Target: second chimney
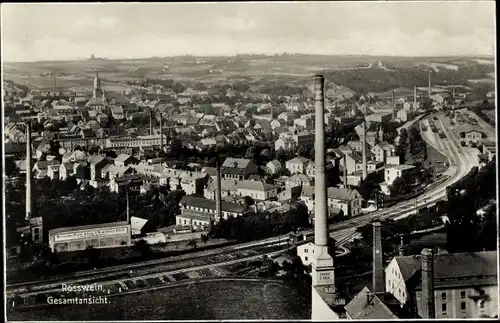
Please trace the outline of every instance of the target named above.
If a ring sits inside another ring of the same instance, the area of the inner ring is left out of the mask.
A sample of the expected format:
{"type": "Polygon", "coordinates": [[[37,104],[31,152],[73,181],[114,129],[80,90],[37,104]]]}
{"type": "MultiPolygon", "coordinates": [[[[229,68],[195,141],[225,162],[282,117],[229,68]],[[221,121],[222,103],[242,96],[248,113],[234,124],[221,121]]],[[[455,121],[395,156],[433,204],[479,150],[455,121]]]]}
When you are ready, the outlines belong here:
{"type": "Polygon", "coordinates": [[[381,233],[381,222],[374,222],[373,225],[373,287],[373,293],[381,293],[385,292],[384,272],[383,265],[383,255],[381,233]]]}
{"type": "Polygon", "coordinates": [[[221,187],[221,183],[220,162],[220,158],[219,154],[217,154],[216,159],[216,208],[216,215],[217,219],[215,220],[219,221],[222,217],[222,206],[221,187]]]}
{"type": "Polygon", "coordinates": [[[435,310],[434,287],[433,252],[431,249],[423,249],[421,253],[422,269],[422,311],[420,314],[421,317],[425,319],[435,319],[435,310]]]}
{"type": "Polygon", "coordinates": [[[32,176],[32,158],[31,135],[31,121],[27,121],[26,142],[26,198],[25,219],[28,220],[31,218],[32,208],[32,198],[31,194],[32,192],[31,188],[32,176]]]}

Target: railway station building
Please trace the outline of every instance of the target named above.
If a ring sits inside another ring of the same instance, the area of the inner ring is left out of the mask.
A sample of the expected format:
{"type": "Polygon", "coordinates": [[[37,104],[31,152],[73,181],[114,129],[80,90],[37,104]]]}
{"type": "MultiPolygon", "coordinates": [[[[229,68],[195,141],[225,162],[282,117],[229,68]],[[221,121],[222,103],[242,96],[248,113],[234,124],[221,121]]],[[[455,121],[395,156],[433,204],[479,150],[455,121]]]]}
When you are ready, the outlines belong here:
{"type": "Polygon", "coordinates": [[[83,250],[91,245],[95,248],[110,248],[119,247],[131,244],[131,230],[130,225],[125,221],[120,222],[116,222],[93,225],[88,225],[53,229],[49,231],[49,246],[52,251],[62,252],[83,250]]]}

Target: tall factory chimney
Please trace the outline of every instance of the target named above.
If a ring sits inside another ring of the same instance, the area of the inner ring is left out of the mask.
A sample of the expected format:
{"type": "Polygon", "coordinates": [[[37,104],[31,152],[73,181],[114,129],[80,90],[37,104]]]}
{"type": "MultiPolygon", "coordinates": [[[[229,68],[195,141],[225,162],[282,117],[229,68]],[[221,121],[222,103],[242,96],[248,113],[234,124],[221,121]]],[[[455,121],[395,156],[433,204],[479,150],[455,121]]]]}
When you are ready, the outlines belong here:
{"type": "Polygon", "coordinates": [[[150,113],[150,135],[153,135],[153,110],[151,110],[150,113]]]}
{"type": "Polygon", "coordinates": [[[336,291],[335,280],[335,274],[334,259],[331,255],[335,253],[333,243],[329,243],[328,224],[327,193],[325,169],[325,149],[324,136],[325,132],[324,113],[324,79],[323,75],[316,75],[314,83],[315,99],[315,183],[314,199],[315,201],[314,212],[314,228],[315,232],[314,243],[311,247],[313,251],[311,261],[312,291],[311,320],[339,319],[344,311],[345,300],[341,299],[336,291]]]}
{"type": "Polygon", "coordinates": [[[333,259],[329,252],[335,252],[329,249],[329,245],[328,222],[327,193],[325,169],[325,147],[324,140],[325,136],[324,109],[324,79],[323,75],[316,75],[314,84],[315,96],[315,192],[314,197],[315,201],[314,214],[315,237],[314,241],[315,247],[315,251],[312,263],[312,286],[326,286],[324,285],[334,286],[334,268],[333,259]]]}
{"type": "Polygon", "coordinates": [[[431,70],[429,70],[428,73],[428,96],[430,100],[431,97],[431,70]]]}
{"type": "Polygon", "coordinates": [[[28,220],[31,218],[32,212],[32,193],[31,189],[32,175],[32,169],[31,165],[32,161],[31,133],[31,121],[27,121],[26,142],[26,212],[25,219],[28,220]]]}
{"type": "Polygon", "coordinates": [[[395,96],[395,92],[393,89],[392,94],[392,119],[395,120],[396,118],[396,111],[395,96]]]}
{"type": "Polygon", "coordinates": [[[414,103],[413,107],[414,111],[417,107],[417,88],[415,84],[414,87],[414,100],[413,105],[414,103]]]}
{"type": "Polygon", "coordinates": [[[366,123],[364,119],[362,125],[363,125],[362,142],[362,178],[363,180],[367,178],[367,169],[366,150],[366,123]]]}
{"type": "Polygon", "coordinates": [[[160,131],[160,150],[163,151],[163,123],[162,118],[163,120],[163,115],[160,111],[160,125],[159,123],[160,131]]]}
{"type": "Polygon", "coordinates": [[[324,77],[318,74],[315,78],[315,211],[315,244],[319,246],[328,246],[327,217],[327,194],[325,168],[326,159],[325,161],[324,130],[324,77]]]}
{"type": "Polygon", "coordinates": [[[343,173],[344,184],[344,188],[347,188],[347,165],[346,167],[347,161],[347,155],[344,155],[343,160],[344,160],[343,173]]]}
{"type": "Polygon", "coordinates": [[[219,221],[222,217],[222,206],[221,187],[221,179],[220,166],[221,168],[220,161],[220,157],[218,153],[217,152],[216,161],[216,209],[216,213],[217,221],[219,221]]]}
{"type": "Polygon", "coordinates": [[[385,290],[384,274],[383,263],[383,255],[381,233],[381,222],[374,222],[373,225],[373,265],[372,263],[373,269],[373,293],[383,293],[385,290]]]}
{"type": "Polygon", "coordinates": [[[425,319],[435,319],[435,309],[434,286],[433,251],[427,248],[422,250],[421,254],[422,264],[421,271],[422,269],[422,313],[420,313],[421,317],[425,319]]]}

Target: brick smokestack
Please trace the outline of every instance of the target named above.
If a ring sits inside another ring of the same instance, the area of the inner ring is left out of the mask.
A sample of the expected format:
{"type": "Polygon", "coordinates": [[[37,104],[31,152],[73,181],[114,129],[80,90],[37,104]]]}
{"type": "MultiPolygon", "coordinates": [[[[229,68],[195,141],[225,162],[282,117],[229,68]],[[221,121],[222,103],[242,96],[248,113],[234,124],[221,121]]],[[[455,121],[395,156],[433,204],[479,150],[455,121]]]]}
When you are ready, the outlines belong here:
{"type": "Polygon", "coordinates": [[[150,113],[150,135],[153,135],[153,110],[151,110],[150,113]]]}
{"type": "Polygon", "coordinates": [[[373,225],[373,286],[373,293],[383,293],[385,290],[384,272],[383,265],[383,255],[381,233],[381,222],[374,222],[373,225]]]}
{"type": "Polygon", "coordinates": [[[221,187],[221,176],[220,167],[221,169],[220,161],[220,157],[218,153],[217,152],[216,161],[216,209],[216,213],[217,221],[219,221],[222,217],[222,206],[221,187]]]}
{"type": "Polygon", "coordinates": [[[163,123],[162,118],[163,120],[163,115],[160,111],[160,125],[159,123],[160,129],[160,150],[163,151],[163,123]]]}
{"type": "Polygon", "coordinates": [[[434,287],[433,252],[431,249],[423,249],[421,253],[422,265],[422,310],[421,314],[422,318],[427,319],[435,319],[435,310],[434,287]]]}
{"type": "Polygon", "coordinates": [[[366,123],[364,119],[362,125],[363,125],[362,142],[362,178],[363,180],[367,178],[367,170],[366,151],[366,131],[367,133],[366,127],[366,123]]]}
{"type": "Polygon", "coordinates": [[[31,165],[32,159],[31,134],[31,121],[27,121],[26,142],[26,210],[25,208],[26,213],[25,217],[27,221],[31,218],[32,210],[32,193],[31,189],[32,173],[32,169],[31,165]]]}
{"type": "Polygon", "coordinates": [[[315,206],[314,210],[315,224],[315,244],[318,246],[328,246],[328,234],[327,211],[327,191],[325,173],[325,147],[324,143],[325,133],[324,110],[324,79],[323,75],[316,75],[315,78],[314,88],[315,92],[315,206]]]}

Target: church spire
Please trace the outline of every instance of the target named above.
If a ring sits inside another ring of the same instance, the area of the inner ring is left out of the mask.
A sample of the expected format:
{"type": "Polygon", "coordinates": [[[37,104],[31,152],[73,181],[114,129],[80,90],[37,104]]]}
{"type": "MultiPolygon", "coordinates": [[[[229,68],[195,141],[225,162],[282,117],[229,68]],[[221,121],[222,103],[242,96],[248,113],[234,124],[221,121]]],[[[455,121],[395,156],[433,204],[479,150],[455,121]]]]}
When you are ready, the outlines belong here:
{"type": "Polygon", "coordinates": [[[98,98],[102,96],[101,83],[98,72],[96,72],[96,75],[94,81],[93,98],[98,98]]]}

